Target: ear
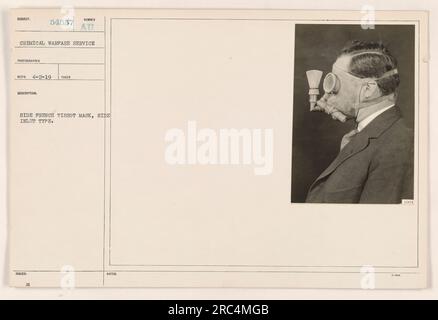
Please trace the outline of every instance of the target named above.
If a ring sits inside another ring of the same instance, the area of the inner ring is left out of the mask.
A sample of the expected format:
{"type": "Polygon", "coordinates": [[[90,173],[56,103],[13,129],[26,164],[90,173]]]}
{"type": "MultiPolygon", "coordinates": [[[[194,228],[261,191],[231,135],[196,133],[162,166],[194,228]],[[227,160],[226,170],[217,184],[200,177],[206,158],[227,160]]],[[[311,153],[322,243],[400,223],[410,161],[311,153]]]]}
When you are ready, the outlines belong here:
{"type": "Polygon", "coordinates": [[[372,80],[370,80],[362,87],[361,94],[361,101],[367,101],[372,100],[380,96],[380,90],[376,81],[372,80]]]}

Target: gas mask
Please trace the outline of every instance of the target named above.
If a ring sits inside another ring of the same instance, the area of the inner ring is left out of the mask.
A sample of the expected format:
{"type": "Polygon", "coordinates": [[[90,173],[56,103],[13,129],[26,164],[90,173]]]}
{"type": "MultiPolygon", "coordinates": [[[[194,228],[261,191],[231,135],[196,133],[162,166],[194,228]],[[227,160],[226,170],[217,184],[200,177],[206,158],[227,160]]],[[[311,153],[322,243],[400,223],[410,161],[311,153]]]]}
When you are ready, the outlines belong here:
{"type": "MultiPolygon", "coordinates": [[[[334,64],[332,71],[325,76],[323,82],[323,88],[325,93],[318,101],[319,89],[319,84],[322,77],[322,71],[316,70],[310,70],[306,72],[309,88],[309,93],[310,111],[321,111],[330,115],[335,120],[345,122],[348,118],[357,117],[359,110],[370,105],[361,100],[361,93],[364,87],[372,81],[376,81],[393,75],[398,73],[397,69],[390,70],[378,78],[360,78],[340,68],[334,64]],[[348,105],[348,110],[345,109],[348,105]]],[[[376,102],[386,97],[381,97],[371,101],[376,102]]]]}

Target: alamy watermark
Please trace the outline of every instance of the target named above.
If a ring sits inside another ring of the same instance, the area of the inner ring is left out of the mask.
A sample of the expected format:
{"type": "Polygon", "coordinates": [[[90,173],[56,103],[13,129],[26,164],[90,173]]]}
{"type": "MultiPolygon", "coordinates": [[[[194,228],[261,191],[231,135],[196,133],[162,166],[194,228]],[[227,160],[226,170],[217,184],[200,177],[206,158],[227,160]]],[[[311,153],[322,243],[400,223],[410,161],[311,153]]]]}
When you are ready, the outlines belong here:
{"type": "Polygon", "coordinates": [[[167,164],[172,165],[240,165],[253,166],[254,175],[270,175],[273,171],[273,154],[274,134],[273,129],[223,128],[216,130],[209,128],[198,128],[196,121],[188,121],[186,129],[174,128],[167,130],[164,137],[166,144],[164,156],[167,164]]]}
{"type": "Polygon", "coordinates": [[[361,275],[360,284],[361,288],[366,290],[375,289],[376,287],[376,272],[374,267],[370,265],[365,265],[361,267],[360,272],[362,276],[361,275]]]}
{"type": "Polygon", "coordinates": [[[361,24],[361,28],[365,30],[370,29],[374,30],[375,28],[375,7],[367,4],[362,6],[361,11],[362,15],[361,24]]]}
{"type": "Polygon", "coordinates": [[[74,289],[76,285],[75,280],[75,270],[73,266],[69,265],[63,265],[60,271],[61,275],[60,282],[60,287],[63,289],[74,289]]]}

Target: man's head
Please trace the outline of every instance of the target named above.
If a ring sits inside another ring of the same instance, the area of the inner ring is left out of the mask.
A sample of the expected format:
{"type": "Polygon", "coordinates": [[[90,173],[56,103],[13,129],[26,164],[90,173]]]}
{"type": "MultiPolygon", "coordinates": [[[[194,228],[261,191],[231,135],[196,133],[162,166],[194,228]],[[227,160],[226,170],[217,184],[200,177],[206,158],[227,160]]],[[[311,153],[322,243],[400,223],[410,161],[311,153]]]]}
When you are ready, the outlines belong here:
{"type": "Polygon", "coordinates": [[[381,43],[357,41],[353,41],[343,48],[334,64],[332,69],[333,79],[326,79],[324,89],[330,93],[325,95],[327,104],[345,115],[349,118],[355,118],[361,108],[371,105],[384,99],[395,99],[400,80],[397,71],[397,61],[390,53],[386,47],[381,43]]]}

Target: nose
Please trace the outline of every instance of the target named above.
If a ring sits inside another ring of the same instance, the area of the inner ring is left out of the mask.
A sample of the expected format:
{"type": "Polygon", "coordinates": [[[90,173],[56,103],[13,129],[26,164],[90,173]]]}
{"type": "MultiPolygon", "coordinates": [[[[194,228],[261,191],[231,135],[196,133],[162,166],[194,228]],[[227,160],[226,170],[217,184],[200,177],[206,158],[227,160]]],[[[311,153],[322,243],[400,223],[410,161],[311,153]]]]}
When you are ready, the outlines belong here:
{"type": "Polygon", "coordinates": [[[322,111],[330,115],[334,120],[338,120],[342,122],[346,122],[347,118],[344,114],[337,110],[332,106],[330,106],[327,102],[331,95],[330,93],[325,93],[321,98],[321,99],[317,101],[317,104],[314,110],[318,111],[322,111]]]}
{"type": "Polygon", "coordinates": [[[321,100],[327,101],[329,99],[330,95],[331,94],[326,92],[321,98],[321,100]]]}
{"type": "Polygon", "coordinates": [[[329,93],[325,93],[317,102],[315,108],[315,110],[321,111],[325,111],[327,107],[327,101],[330,96],[330,94],[329,93]]]}

